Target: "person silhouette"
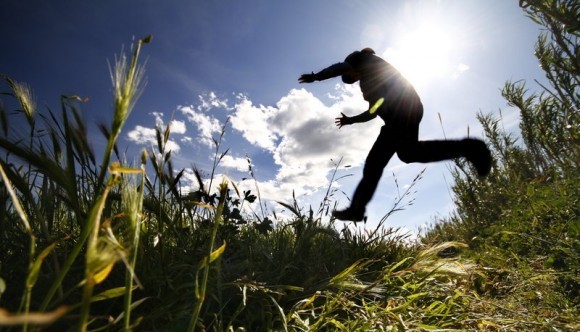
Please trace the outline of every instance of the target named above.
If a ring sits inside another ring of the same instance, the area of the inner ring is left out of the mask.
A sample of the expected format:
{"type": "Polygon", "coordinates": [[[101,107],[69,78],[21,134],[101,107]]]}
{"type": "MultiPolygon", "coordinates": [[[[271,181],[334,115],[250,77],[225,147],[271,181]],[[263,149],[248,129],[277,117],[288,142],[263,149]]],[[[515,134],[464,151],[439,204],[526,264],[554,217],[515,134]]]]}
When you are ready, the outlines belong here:
{"type": "Polygon", "coordinates": [[[352,197],[350,207],[343,210],[334,210],[333,215],[336,219],[357,222],[365,219],[366,207],[374,194],[384,169],[395,152],[401,161],[408,163],[416,162],[427,163],[463,157],[473,164],[479,176],[485,176],[490,172],[492,162],[490,150],[482,140],[470,138],[458,140],[438,140],[420,141],[418,137],[420,124],[423,114],[423,106],[419,96],[414,88],[395,67],[375,54],[370,47],[349,54],[344,61],[330,66],[317,73],[304,74],[299,77],[299,83],[310,83],[340,76],[345,84],[352,84],[358,81],[364,98],[369,104],[369,109],[351,118],[343,113],[334,120],[339,129],[346,125],[367,122],[379,116],[385,123],[380,132],[365,161],[362,178],[352,197]]]}

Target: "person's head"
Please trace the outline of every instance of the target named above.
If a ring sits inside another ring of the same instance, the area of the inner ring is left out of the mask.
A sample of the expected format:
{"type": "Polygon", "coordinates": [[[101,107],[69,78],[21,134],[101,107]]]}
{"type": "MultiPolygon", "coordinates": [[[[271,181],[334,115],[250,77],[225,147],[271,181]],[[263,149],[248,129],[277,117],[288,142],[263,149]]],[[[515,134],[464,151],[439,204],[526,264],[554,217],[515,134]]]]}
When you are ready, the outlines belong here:
{"type": "Polygon", "coordinates": [[[354,63],[358,57],[362,54],[375,54],[374,50],[370,48],[365,48],[360,51],[355,51],[348,55],[344,61],[345,62],[350,64],[352,68],[350,72],[342,75],[342,81],[346,84],[352,84],[356,82],[360,79],[360,75],[354,68],[354,63]]]}

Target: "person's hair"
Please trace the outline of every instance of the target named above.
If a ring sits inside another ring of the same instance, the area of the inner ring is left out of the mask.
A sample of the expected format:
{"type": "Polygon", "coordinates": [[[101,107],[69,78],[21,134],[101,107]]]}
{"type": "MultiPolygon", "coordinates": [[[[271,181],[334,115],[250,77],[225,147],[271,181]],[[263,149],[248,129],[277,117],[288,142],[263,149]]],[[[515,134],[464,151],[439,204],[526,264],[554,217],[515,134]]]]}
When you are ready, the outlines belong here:
{"type": "Polygon", "coordinates": [[[366,53],[375,54],[375,51],[371,48],[368,47],[361,50],[362,53],[366,53]]]}
{"type": "MultiPolygon", "coordinates": [[[[360,61],[355,59],[359,58],[360,60],[359,55],[363,54],[367,54],[374,55],[375,51],[371,48],[366,47],[368,48],[365,48],[360,51],[355,51],[348,55],[344,61],[345,62],[352,66],[354,66],[354,62],[358,61],[360,61]]],[[[342,75],[342,81],[346,84],[352,84],[359,80],[358,79],[357,77],[352,75],[352,73],[346,73],[342,75]]]]}

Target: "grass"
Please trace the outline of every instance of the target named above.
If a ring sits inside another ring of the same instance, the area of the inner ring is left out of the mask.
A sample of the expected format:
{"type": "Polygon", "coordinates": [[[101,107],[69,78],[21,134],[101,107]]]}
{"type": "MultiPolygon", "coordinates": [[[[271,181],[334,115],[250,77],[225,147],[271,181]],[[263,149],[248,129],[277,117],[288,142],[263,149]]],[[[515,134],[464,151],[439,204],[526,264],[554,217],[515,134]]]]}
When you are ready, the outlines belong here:
{"type": "MultiPolygon", "coordinates": [[[[567,270],[556,270],[546,266],[546,257],[521,257],[488,241],[480,244],[453,241],[453,234],[464,234],[452,224],[442,224],[414,243],[398,230],[386,226],[389,216],[412,203],[412,186],[402,193],[375,229],[365,230],[322,220],[332,209],[334,190],[330,186],[316,213],[311,207],[305,214],[294,198],[280,204],[294,215],[287,221],[265,215],[259,193],[240,192],[233,181],[222,182],[217,192],[208,192],[198,171],[199,191],[181,194],[178,183],[183,172],[172,169],[171,152],[164,149],[171,133],[168,128],[157,128],[157,151],[142,151],[138,168],[124,162],[117,151],[117,139],[143,87],[139,55],[141,46],[151,41],[150,36],[138,42],[129,61],[122,55],[111,69],[115,98],[112,124],[99,126],[107,142],[100,164],[90,146],[85,126],[77,112],[83,100],[76,96],[62,97],[60,116],[50,110],[38,111],[29,87],[3,76],[10,90],[8,104],[18,111],[13,114],[0,110],[3,131],[0,142],[4,155],[0,160],[1,176],[0,203],[0,330],[15,331],[101,331],[105,330],[140,331],[309,331],[330,330],[353,331],[440,331],[463,330],[494,331],[571,331],[579,329],[577,301],[562,288],[561,278],[574,278],[578,262],[567,270]],[[10,121],[22,121],[30,127],[26,138],[10,130],[10,121]],[[245,209],[257,205],[259,213],[245,209]]],[[[229,150],[221,151],[223,132],[215,142],[213,173],[229,150]]]]}

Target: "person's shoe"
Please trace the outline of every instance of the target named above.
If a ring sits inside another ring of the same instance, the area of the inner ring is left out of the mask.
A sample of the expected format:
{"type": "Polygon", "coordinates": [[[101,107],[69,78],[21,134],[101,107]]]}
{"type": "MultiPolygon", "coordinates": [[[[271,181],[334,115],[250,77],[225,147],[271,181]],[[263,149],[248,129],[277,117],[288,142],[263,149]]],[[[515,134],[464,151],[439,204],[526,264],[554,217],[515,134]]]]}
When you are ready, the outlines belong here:
{"type": "Polygon", "coordinates": [[[465,139],[464,142],[466,142],[466,151],[465,155],[466,159],[472,163],[476,170],[479,176],[484,176],[488,175],[491,169],[492,164],[492,160],[491,153],[487,146],[483,141],[474,139],[465,139]]]}
{"type": "Polygon", "coordinates": [[[365,213],[364,210],[360,211],[355,211],[355,210],[351,208],[346,208],[348,209],[341,210],[337,210],[333,211],[333,217],[339,220],[348,221],[359,222],[364,220],[366,221],[365,213]]]}

